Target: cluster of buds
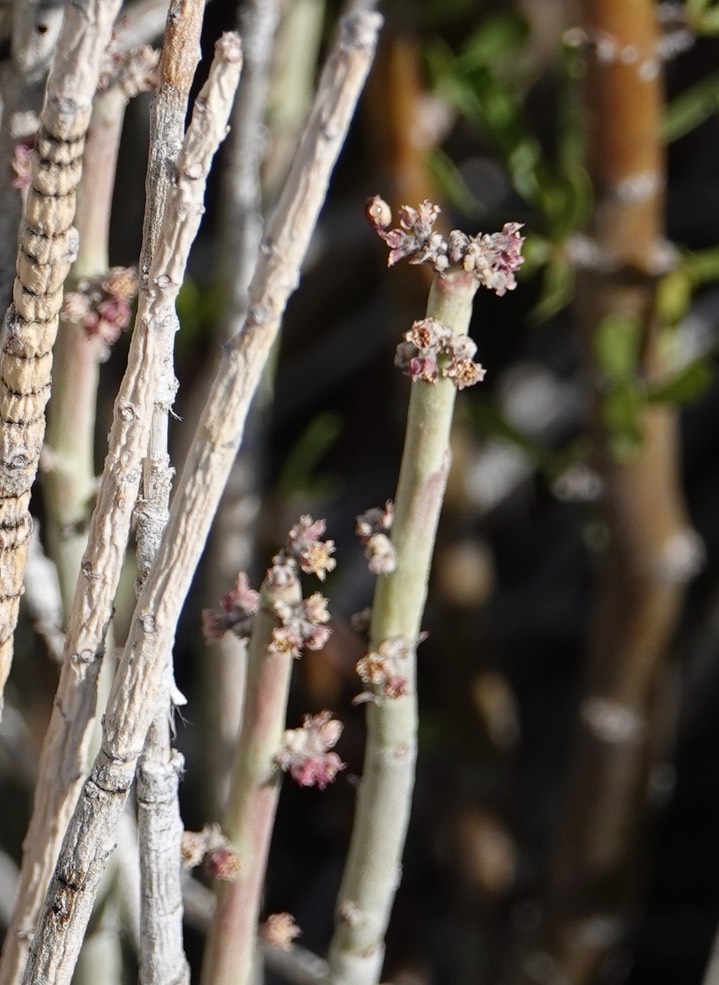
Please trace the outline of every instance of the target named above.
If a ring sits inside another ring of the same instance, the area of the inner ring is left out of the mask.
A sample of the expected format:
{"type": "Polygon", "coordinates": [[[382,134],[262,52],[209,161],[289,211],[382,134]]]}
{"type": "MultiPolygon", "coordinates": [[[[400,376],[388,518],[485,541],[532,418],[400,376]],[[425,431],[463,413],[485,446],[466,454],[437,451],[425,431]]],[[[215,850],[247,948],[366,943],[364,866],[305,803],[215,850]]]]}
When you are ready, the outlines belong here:
{"type": "Polygon", "coordinates": [[[326,523],[323,519],[315,520],[309,515],[302,515],[289,532],[286,548],[273,559],[273,566],[276,570],[276,584],[281,584],[282,568],[294,569],[297,565],[304,574],[313,574],[323,582],[327,574],[336,568],[336,561],[332,556],[335,551],[334,540],[320,540],[326,529],[326,523]]]}
{"type": "Polygon", "coordinates": [[[305,715],[302,727],[285,731],[282,746],[276,758],[277,765],[284,771],[289,773],[298,784],[308,787],[315,786],[322,790],[335,779],[338,772],[344,769],[346,765],[335,751],[331,751],[336,744],[342,732],[342,723],[332,717],[331,712],[323,711],[316,715],[305,715]]]}
{"type": "Polygon", "coordinates": [[[279,625],[273,630],[269,648],[272,653],[287,653],[296,658],[300,657],[302,649],[320,650],[325,646],[331,634],[331,630],[326,624],[330,618],[327,606],[327,599],[319,592],[297,603],[275,602],[273,610],[279,621],[279,625]]]}
{"type": "Polygon", "coordinates": [[[74,291],[68,292],[65,297],[61,313],[64,319],[81,325],[88,337],[99,337],[106,346],[110,347],[116,342],[121,332],[129,326],[132,310],[132,302],[137,293],[138,285],[137,274],[134,268],[116,267],[110,269],[107,274],[94,278],[81,280],[74,291]]]}
{"type": "Polygon", "coordinates": [[[474,274],[479,283],[501,296],[516,287],[515,273],[523,263],[521,252],[523,238],[520,234],[521,223],[506,223],[501,232],[471,236],[455,230],[445,237],[433,228],[440,211],[438,206],[426,200],[416,209],[403,205],[399,210],[399,226],[391,229],[392,214],[388,204],[377,195],[368,202],[366,215],[378,234],[390,248],[388,263],[389,267],[404,258],[411,264],[427,263],[440,275],[452,267],[474,274]]]}
{"type": "Polygon", "coordinates": [[[371,652],[358,661],[356,668],[358,675],[363,683],[370,686],[372,690],[361,693],[354,700],[355,704],[371,701],[377,701],[380,696],[392,699],[398,698],[407,693],[408,684],[406,670],[409,658],[419,643],[427,637],[423,632],[415,641],[402,637],[393,637],[381,642],[376,651],[371,652]]]}
{"type": "Polygon", "coordinates": [[[210,877],[226,881],[233,881],[238,877],[241,867],[239,857],[217,824],[207,825],[199,832],[183,831],[181,843],[181,856],[183,868],[190,869],[202,865],[205,871],[210,877]]]}
{"type": "Polygon", "coordinates": [[[404,341],[398,345],[395,357],[395,365],[404,373],[413,379],[435,384],[440,377],[449,379],[460,390],[483,380],[486,372],[481,364],[473,362],[472,358],[476,352],[476,343],[466,335],[458,335],[433,318],[425,318],[414,322],[412,328],[403,335],[404,341]]]}
{"type": "Polygon", "coordinates": [[[202,622],[203,634],[208,641],[216,641],[222,638],[227,631],[231,631],[240,638],[248,638],[251,632],[253,617],[259,606],[260,594],[251,588],[246,572],[239,572],[234,590],[220,598],[220,609],[205,609],[202,613],[202,622]]]}
{"type": "MultiPolygon", "coordinates": [[[[271,589],[279,589],[296,583],[299,569],[307,573],[314,573],[323,581],[327,572],[335,568],[333,541],[320,541],[326,526],[324,520],[315,521],[309,516],[302,516],[289,532],[287,546],[274,557],[272,566],[267,573],[265,584],[271,589]]],[[[279,622],[273,631],[270,646],[271,652],[289,654],[294,657],[299,657],[303,649],[320,650],[327,642],[331,634],[327,599],[318,592],[296,603],[275,602],[271,610],[279,622]]],[[[252,589],[246,574],[240,571],[234,589],[220,600],[220,608],[202,610],[203,635],[210,642],[219,640],[229,630],[240,638],[247,638],[251,635],[254,616],[260,604],[260,593],[252,589]]]]}
{"type": "Polygon", "coordinates": [[[98,82],[98,92],[103,93],[115,87],[119,88],[128,100],[144,92],[154,90],[159,83],[159,52],[145,44],[124,52],[115,44],[111,44],[106,50],[98,82]]]}
{"type": "Polygon", "coordinates": [[[396,570],[396,553],[387,532],[391,529],[394,516],[394,505],[389,499],[383,508],[372,508],[357,517],[355,531],[364,548],[364,553],[368,563],[370,571],[375,575],[386,574],[396,570]]]}
{"type": "Polygon", "coordinates": [[[260,935],[264,943],[279,950],[288,951],[292,948],[293,942],[302,933],[291,914],[284,912],[270,915],[260,927],[260,935]]]}

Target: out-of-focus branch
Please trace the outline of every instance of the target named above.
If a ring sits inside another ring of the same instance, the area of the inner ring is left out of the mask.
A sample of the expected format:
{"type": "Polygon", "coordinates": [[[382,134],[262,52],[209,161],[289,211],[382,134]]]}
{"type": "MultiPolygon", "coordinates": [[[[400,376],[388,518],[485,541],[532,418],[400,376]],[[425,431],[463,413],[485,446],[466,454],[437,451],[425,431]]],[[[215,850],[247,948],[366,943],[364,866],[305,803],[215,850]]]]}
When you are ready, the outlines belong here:
{"type": "Polygon", "coordinates": [[[650,772],[666,742],[667,656],[687,582],[701,562],[701,549],[687,519],[680,488],[677,413],[664,405],[642,408],[637,415],[638,446],[620,455],[607,406],[608,381],[599,357],[602,335],[613,324],[626,334],[636,332],[635,380],[652,382],[663,369],[654,306],[655,281],[671,257],[663,238],[665,168],[661,140],[662,88],[655,5],[648,0],[627,4],[620,0],[583,0],[582,21],[589,61],[586,82],[590,169],[596,192],[596,207],[590,231],[594,246],[592,264],[581,276],[578,310],[592,404],[592,425],[598,469],[603,485],[608,544],[588,647],[586,691],[580,707],[580,729],[557,841],[549,866],[543,925],[514,981],[536,982],[540,976],[572,985],[590,985],[607,954],[626,932],[626,920],[636,903],[641,863],[640,834],[645,826],[650,772]]]}
{"type": "MultiPolygon", "coordinates": [[[[165,672],[165,658],[173,640],[178,616],[207,537],[207,533],[241,437],[249,402],[278,329],[287,299],[297,283],[299,272],[324,197],[330,173],[344,138],[371,61],[381,18],[376,15],[359,15],[346,21],[322,78],[315,107],[284,192],[265,239],[252,284],[248,318],[242,333],[227,347],[172,504],[171,515],[151,571],[142,590],[105,715],[102,746],[72,817],[36,935],[27,976],[55,985],[67,983],[102,871],[113,844],[114,833],[156,705],[165,672]]],[[[163,252],[153,265],[162,286],[175,270],[163,252]]],[[[180,244],[171,242],[173,254],[180,244]]]]}
{"type": "MultiPolygon", "coordinates": [[[[245,67],[235,103],[223,174],[219,264],[220,286],[225,308],[217,332],[224,343],[240,330],[246,314],[247,292],[257,258],[264,225],[260,171],[266,148],[266,110],[268,77],[279,10],[278,0],[253,0],[242,7],[239,29],[245,50],[245,67]]],[[[209,545],[209,597],[219,597],[239,570],[252,571],[262,469],[260,442],[264,424],[262,387],[248,426],[244,445],[238,454],[224,492],[209,545]]],[[[225,802],[233,751],[240,723],[245,673],[244,642],[227,632],[211,651],[206,662],[208,699],[205,734],[211,768],[208,772],[211,816],[219,816],[225,802]]]]}

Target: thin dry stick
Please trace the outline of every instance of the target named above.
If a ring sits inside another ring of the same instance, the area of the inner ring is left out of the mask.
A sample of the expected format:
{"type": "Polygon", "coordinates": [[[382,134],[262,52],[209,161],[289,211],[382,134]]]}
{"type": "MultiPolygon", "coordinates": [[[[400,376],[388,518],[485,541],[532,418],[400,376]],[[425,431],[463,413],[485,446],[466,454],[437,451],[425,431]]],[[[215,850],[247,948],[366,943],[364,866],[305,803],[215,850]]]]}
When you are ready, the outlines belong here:
{"type": "Polygon", "coordinates": [[[102,58],[110,36],[120,0],[82,0],[68,7],[50,77],[33,159],[31,185],[28,190],[13,299],[6,315],[6,330],[0,367],[0,552],[0,703],[12,660],[12,638],[16,626],[31,526],[29,510],[30,491],[38,466],[45,428],[45,407],[49,394],[53,344],[56,336],[63,283],[77,249],[77,236],[71,225],[75,209],[75,191],[80,177],[82,153],[102,58]]]}
{"type": "Polygon", "coordinates": [[[276,762],[285,729],[288,697],[294,654],[289,650],[279,651],[271,645],[277,622],[273,607],[278,603],[292,605],[301,601],[301,586],[296,575],[286,582],[274,578],[271,568],[262,585],[260,607],[255,615],[247,655],[247,677],[241,730],[232,767],[229,798],[223,821],[223,831],[240,857],[241,867],[236,879],[216,886],[217,906],[204,952],[202,980],[207,985],[249,985],[255,962],[257,927],[269,847],[280,789],[281,773],[276,762]]]}
{"type": "Polygon", "coordinates": [[[381,17],[367,14],[348,19],[321,79],[316,104],[285,190],[266,237],[250,293],[250,313],[242,334],[227,347],[172,504],[170,520],[149,576],[139,598],[128,639],[105,715],[102,745],[70,823],[33,946],[25,982],[42,981],[44,985],[64,985],[68,983],[101,873],[113,846],[114,833],[156,705],[179,614],[207,537],[208,530],[241,438],[248,406],[279,326],[284,307],[299,278],[299,270],[321,207],[332,168],[343,142],[374,51],[381,17]]]}
{"type": "MultiPolygon", "coordinates": [[[[148,327],[175,325],[174,307],[191,245],[196,234],[203,211],[205,182],[214,153],[223,138],[241,66],[241,49],[238,35],[226,34],[218,43],[209,79],[196,101],[193,116],[177,165],[177,178],[168,195],[165,221],[158,236],[149,276],[146,305],[140,314],[148,327]]],[[[93,863],[87,882],[65,872],[56,876],[47,895],[59,892],[61,898],[44,911],[24,981],[69,982],[77,957],[100,877],[113,847],[109,842],[93,863]]],[[[101,767],[86,784],[100,800],[113,788],[111,773],[101,767]]],[[[135,754],[125,765],[130,770],[120,801],[115,797],[112,804],[122,806],[149,723],[146,717],[142,735],[133,734],[135,754]]],[[[146,695],[149,714],[155,714],[159,691],[159,679],[154,693],[146,695]]],[[[71,824],[65,839],[65,850],[76,836],[71,824]]],[[[162,653],[164,671],[171,644],[171,639],[162,653]]],[[[104,747],[112,743],[106,727],[103,731],[104,747]]],[[[75,817],[85,809],[88,803],[81,798],[75,817]]],[[[110,836],[111,843],[119,816],[114,816],[110,836]]],[[[107,757],[103,748],[98,755],[98,763],[107,757]]],[[[151,383],[147,381],[148,390],[152,393],[151,383]]]]}
{"type": "Polygon", "coordinates": [[[138,980],[142,985],[189,985],[190,972],[183,948],[183,919],[180,846],[183,830],[178,801],[179,780],[184,761],[182,756],[171,749],[169,699],[165,690],[165,714],[159,713],[148,732],[137,775],[137,802],[141,876],[140,964],[138,980]]]}
{"type": "Polygon", "coordinates": [[[11,0],[11,58],[3,62],[0,72],[0,84],[2,100],[2,126],[0,130],[0,310],[5,310],[10,302],[17,256],[18,236],[23,204],[22,196],[14,185],[15,174],[12,164],[17,145],[35,135],[38,117],[43,101],[46,78],[59,36],[64,11],[61,5],[50,7],[35,0],[11,0]]]}
{"type": "MultiPolygon", "coordinates": [[[[159,699],[154,720],[147,735],[137,777],[138,828],[141,874],[141,901],[139,979],[142,985],[189,984],[189,968],[183,948],[180,848],[183,829],[178,800],[179,783],[184,761],[172,748],[170,722],[174,684],[171,648],[166,655],[166,684],[159,699]]],[[[147,194],[156,201],[150,214],[157,215],[167,201],[176,209],[181,200],[169,182],[182,137],[189,87],[200,53],[199,47],[204,0],[192,0],[169,10],[175,29],[167,33],[172,43],[163,62],[160,89],[153,113],[147,194]]],[[[147,575],[169,515],[169,500],[173,473],[168,453],[168,418],[177,386],[173,370],[172,333],[164,333],[168,348],[159,361],[160,370],[154,381],[152,418],[147,455],[143,468],[143,488],[136,510],[137,532],[137,556],[141,583],[147,575]]],[[[145,225],[141,270],[148,268],[157,242],[151,221],[145,225]]]]}
{"type": "MultiPolygon", "coordinates": [[[[41,757],[33,814],[25,842],[20,892],[12,932],[7,936],[0,971],[2,985],[17,981],[26,960],[29,934],[35,926],[41,903],[85,769],[95,710],[97,681],[106,631],[123,562],[142,458],[146,449],[152,405],[152,381],[160,375],[177,326],[173,300],[179,286],[194,233],[185,216],[177,231],[177,252],[169,272],[175,281],[147,285],[141,294],[126,373],[118,395],[106,466],[72,607],[59,686],[41,757]]],[[[175,84],[186,100],[196,61],[196,41],[188,49],[181,44],[185,29],[185,11],[176,7],[166,37],[168,49],[162,60],[168,68],[160,70],[167,86],[175,84]]],[[[198,25],[203,5],[195,0],[186,17],[198,25]]],[[[170,177],[165,166],[159,166],[156,186],[170,177]]],[[[153,194],[149,208],[160,207],[153,194]]],[[[172,99],[165,93],[165,105],[172,99]]]]}
{"type": "MultiPolygon", "coordinates": [[[[94,456],[97,390],[99,379],[99,364],[107,352],[107,341],[99,334],[90,337],[81,320],[63,318],[54,351],[53,398],[48,408],[47,431],[42,470],[49,551],[58,569],[66,617],[69,611],[82,556],[86,545],[88,527],[97,485],[94,456]]],[[[127,100],[155,86],[158,54],[142,47],[126,57],[114,69],[113,76],[95,100],[83,158],[83,176],[78,191],[76,226],[80,240],[78,255],[67,282],[75,286],[84,279],[99,281],[108,271],[109,228],[118,152],[127,100]]]]}

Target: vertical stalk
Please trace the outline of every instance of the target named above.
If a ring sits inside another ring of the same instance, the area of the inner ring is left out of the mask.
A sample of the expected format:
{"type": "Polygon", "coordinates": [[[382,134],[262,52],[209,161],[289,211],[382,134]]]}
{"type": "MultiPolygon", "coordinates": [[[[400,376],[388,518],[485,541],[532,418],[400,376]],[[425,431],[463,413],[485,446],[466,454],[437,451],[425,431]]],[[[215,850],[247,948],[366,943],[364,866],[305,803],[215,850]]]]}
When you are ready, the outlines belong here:
{"type": "MultiPolygon", "coordinates": [[[[412,383],[404,449],[396,498],[392,537],[397,559],[396,570],[378,579],[373,606],[370,635],[371,648],[376,651],[383,642],[399,636],[409,643],[405,693],[398,697],[376,696],[367,709],[367,739],[364,770],[358,793],[355,819],[348,858],[337,905],[337,925],[330,949],[327,982],[333,985],[375,985],[380,979],[384,949],[384,937],[399,878],[414,781],[417,723],[414,652],[421,625],[435,535],[450,464],[449,438],[456,391],[450,379],[439,379],[434,385],[420,380],[412,383]]],[[[455,270],[434,276],[426,313],[457,335],[466,335],[478,282],[473,274],[455,270]]]]}
{"type": "Polygon", "coordinates": [[[7,312],[0,373],[0,578],[0,700],[9,674],[31,526],[29,510],[30,491],[37,469],[45,431],[45,407],[49,396],[52,347],[56,337],[63,283],[77,249],[77,235],[72,226],[82,154],[101,62],[121,0],[80,0],[67,8],[48,85],[32,162],[32,177],[27,196],[12,304],[7,312]]]}
{"type": "Polygon", "coordinates": [[[206,944],[202,976],[203,985],[249,985],[252,980],[261,896],[280,786],[281,775],[275,760],[282,743],[293,658],[291,651],[273,652],[270,644],[277,620],[273,613],[273,605],[279,601],[290,605],[301,600],[299,580],[295,578],[288,585],[274,586],[268,577],[262,587],[260,608],[256,614],[247,654],[247,676],[241,730],[231,774],[229,798],[223,821],[223,830],[240,857],[241,869],[237,880],[217,886],[217,906],[206,944]]]}

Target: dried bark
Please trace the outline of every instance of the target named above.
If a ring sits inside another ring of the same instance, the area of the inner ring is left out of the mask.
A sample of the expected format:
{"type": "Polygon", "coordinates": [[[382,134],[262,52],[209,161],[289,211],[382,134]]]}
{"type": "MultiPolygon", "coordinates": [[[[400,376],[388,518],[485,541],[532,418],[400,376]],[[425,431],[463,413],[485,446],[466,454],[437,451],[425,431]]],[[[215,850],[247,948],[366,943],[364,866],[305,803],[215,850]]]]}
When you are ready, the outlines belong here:
{"type": "MultiPolygon", "coordinates": [[[[249,403],[276,334],[287,300],[294,287],[324,197],[331,169],[339,152],[374,51],[380,18],[370,13],[349,18],[322,78],[312,118],[264,245],[250,292],[250,315],[241,334],[227,347],[172,504],[170,519],[151,571],[139,597],[128,640],[105,713],[102,746],[71,819],[37,932],[25,981],[54,985],[68,983],[102,870],[113,847],[114,833],[157,702],[178,617],[206,539],[211,521],[240,441],[249,403]]],[[[157,263],[157,276],[167,270],[166,256],[157,263]]]]}
{"type": "Polygon", "coordinates": [[[45,431],[45,407],[49,396],[52,353],[63,294],[62,285],[77,252],[77,235],[72,226],[84,144],[101,63],[120,4],[119,0],[83,0],[68,7],[50,77],[32,164],[32,176],[24,213],[24,223],[11,304],[6,315],[6,329],[0,366],[0,625],[0,702],[12,660],[12,639],[17,620],[31,529],[29,506],[31,487],[36,474],[45,431]]]}

